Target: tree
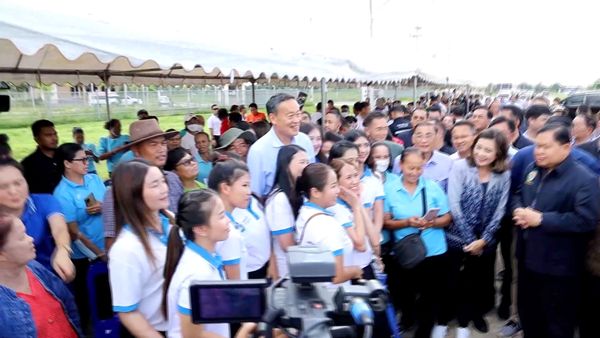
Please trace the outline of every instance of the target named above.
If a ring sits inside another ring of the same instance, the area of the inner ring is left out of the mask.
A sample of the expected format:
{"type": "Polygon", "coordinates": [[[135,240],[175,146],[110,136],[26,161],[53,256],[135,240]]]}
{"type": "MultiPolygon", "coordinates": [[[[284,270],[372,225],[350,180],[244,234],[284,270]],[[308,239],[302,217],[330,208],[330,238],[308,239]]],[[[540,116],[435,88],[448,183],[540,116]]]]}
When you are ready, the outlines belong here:
{"type": "Polygon", "coordinates": [[[545,90],[546,88],[542,83],[538,83],[534,88],[534,92],[537,93],[539,93],[545,90]]]}
{"type": "Polygon", "coordinates": [[[533,86],[527,83],[519,83],[521,84],[517,85],[517,89],[522,90],[532,90],[533,88],[533,86]]]}
{"type": "Polygon", "coordinates": [[[591,89],[600,89],[600,79],[597,79],[594,83],[590,88],[591,89]]]}
{"type": "Polygon", "coordinates": [[[560,83],[555,83],[551,85],[548,89],[549,91],[554,92],[559,92],[561,90],[562,86],[560,83]]]}

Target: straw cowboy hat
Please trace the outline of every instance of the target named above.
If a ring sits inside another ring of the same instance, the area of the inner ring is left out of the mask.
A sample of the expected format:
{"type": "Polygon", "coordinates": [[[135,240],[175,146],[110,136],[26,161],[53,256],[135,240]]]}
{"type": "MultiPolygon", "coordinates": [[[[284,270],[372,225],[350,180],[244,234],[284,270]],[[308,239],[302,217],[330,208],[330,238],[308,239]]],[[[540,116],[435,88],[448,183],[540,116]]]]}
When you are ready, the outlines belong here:
{"type": "Polygon", "coordinates": [[[157,137],[162,136],[168,139],[180,133],[179,131],[163,132],[160,128],[158,122],[154,119],[147,119],[145,120],[139,120],[134,122],[130,124],[129,131],[130,140],[126,147],[128,148],[132,146],[140,143],[147,140],[157,137]]]}

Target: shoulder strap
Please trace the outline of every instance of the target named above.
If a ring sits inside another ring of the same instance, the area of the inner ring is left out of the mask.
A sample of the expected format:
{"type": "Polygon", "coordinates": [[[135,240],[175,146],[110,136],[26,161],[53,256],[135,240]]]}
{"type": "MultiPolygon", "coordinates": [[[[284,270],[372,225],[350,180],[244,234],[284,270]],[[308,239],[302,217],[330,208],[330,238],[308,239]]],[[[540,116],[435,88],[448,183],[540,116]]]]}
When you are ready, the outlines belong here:
{"type": "Polygon", "coordinates": [[[422,191],[422,210],[423,208],[422,214],[423,212],[422,216],[425,216],[428,210],[427,209],[427,204],[426,189],[426,185],[424,184],[422,191]]]}
{"type": "Polygon", "coordinates": [[[321,213],[316,213],[309,217],[305,223],[305,224],[302,231],[300,239],[298,242],[299,245],[301,245],[303,241],[304,235],[309,222],[314,218],[317,216],[322,215],[326,215],[325,213],[319,212],[321,213]]]}

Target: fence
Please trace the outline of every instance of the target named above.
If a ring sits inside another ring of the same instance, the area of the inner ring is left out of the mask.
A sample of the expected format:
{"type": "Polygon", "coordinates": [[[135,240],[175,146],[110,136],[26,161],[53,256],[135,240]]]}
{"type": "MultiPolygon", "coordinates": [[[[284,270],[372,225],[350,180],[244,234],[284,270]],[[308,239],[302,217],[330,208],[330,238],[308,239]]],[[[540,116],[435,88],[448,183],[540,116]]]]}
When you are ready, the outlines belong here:
{"type": "MultiPolygon", "coordinates": [[[[172,87],[157,89],[142,87],[128,88],[124,86],[117,91],[109,92],[109,101],[111,116],[119,118],[126,116],[134,116],[137,110],[144,108],[154,115],[166,115],[183,114],[187,112],[208,111],[210,106],[215,103],[226,108],[234,104],[247,105],[253,102],[251,87],[243,87],[230,90],[217,87],[211,88],[190,88],[172,87]]],[[[103,92],[93,92],[77,91],[65,86],[52,86],[48,88],[29,87],[27,91],[7,90],[11,98],[11,112],[0,114],[0,126],[29,125],[34,119],[45,118],[58,122],[66,122],[86,120],[99,121],[107,119],[106,99],[103,92]]],[[[351,105],[369,95],[373,101],[377,97],[400,99],[404,101],[413,99],[413,87],[389,87],[365,89],[367,87],[344,88],[330,87],[327,93],[327,100],[331,99],[338,105],[347,104],[351,105]]],[[[272,95],[283,92],[296,96],[300,90],[308,94],[306,105],[307,111],[314,111],[316,102],[322,101],[320,88],[292,88],[256,87],[254,94],[258,106],[263,106],[272,95]]],[[[417,94],[432,90],[427,87],[418,87],[417,94]]]]}

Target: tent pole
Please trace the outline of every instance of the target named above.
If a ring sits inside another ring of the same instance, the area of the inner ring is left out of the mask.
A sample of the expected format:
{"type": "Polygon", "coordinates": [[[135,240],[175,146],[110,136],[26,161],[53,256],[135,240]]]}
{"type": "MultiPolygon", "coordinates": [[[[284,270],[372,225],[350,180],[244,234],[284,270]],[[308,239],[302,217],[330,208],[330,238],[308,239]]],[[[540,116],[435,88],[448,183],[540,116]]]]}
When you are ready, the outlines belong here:
{"type": "Polygon", "coordinates": [[[111,118],[110,108],[109,99],[109,94],[108,96],[110,83],[109,77],[110,78],[108,74],[105,73],[104,77],[105,87],[105,100],[107,111],[107,120],[110,120],[111,118]]]}
{"type": "Polygon", "coordinates": [[[252,97],[252,103],[256,103],[255,88],[255,81],[251,81],[252,97]]]}
{"type": "Polygon", "coordinates": [[[321,123],[322,133],[324,136],[325,132],[324,126],[325,110],[327,100],[326,87],[326,82],[325,78],[322,78],[321,81],[321,123]]]}

